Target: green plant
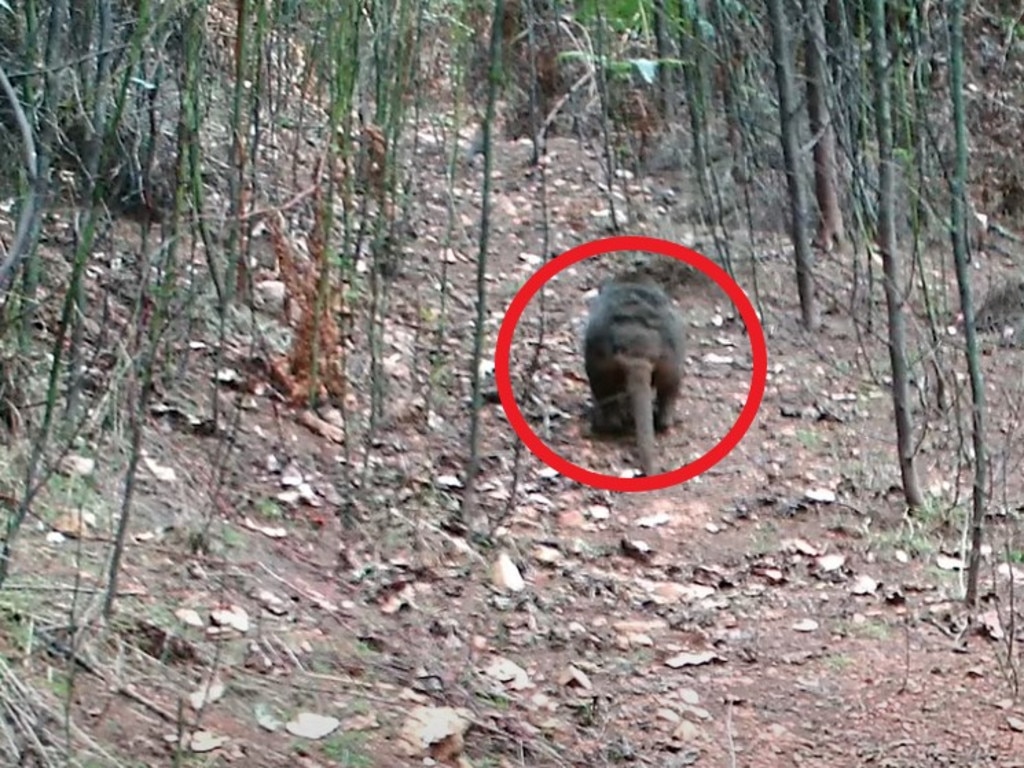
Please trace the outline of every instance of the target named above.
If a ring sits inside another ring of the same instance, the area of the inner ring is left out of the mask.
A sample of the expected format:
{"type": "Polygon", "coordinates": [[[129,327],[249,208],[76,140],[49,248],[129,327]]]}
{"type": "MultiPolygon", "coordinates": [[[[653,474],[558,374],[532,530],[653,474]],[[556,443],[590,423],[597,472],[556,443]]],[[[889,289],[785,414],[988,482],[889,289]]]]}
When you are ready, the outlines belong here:
{"type": "Polygon", "coordinates": [[[347,768],[369,768],[374,764],[372,758],[366,751],[364,734],[354,731],[350,731],[336,734],[324,741],[322,745],[323,754],[337,765],[347,768]]]}

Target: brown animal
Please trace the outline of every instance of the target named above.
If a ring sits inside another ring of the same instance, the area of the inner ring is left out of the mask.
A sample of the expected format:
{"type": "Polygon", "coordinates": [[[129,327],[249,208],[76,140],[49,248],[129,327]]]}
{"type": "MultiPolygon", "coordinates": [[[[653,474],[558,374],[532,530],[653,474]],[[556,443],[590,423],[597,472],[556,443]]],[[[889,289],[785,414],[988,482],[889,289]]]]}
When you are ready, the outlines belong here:
{"type": "Polygon", "coordinates": [[[654,434],[665,430],[669,425],[682,374],[683,322],[667,295],[656,284],[616,281],[604,285],[592,304],[585,334],[585,367],[594,400],[591,416],[592,430],[598,434],[621,434],[633,429],[636,433],[641,467],[646,475],[654,474],[654,434]]]}

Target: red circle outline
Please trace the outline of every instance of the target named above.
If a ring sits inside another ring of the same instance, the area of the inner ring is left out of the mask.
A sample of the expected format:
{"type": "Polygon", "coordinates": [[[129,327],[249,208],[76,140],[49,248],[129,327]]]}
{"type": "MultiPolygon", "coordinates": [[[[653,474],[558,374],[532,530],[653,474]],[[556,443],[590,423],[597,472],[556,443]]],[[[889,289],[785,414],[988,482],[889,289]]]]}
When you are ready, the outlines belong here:
{"type": "Polygon", "coordinates": [[[763,327],[751,302],[741,287],[716,263],[696,251],[671,241],[645,236],[615,236],[591,241],[575,247],[546,263],[530,277],[511,301],[498,333],[495,354],[495,376],[499,397],[509,422],[526,446],[539,458],[560,473],[583,484],[614,491],[635,492],[658,490],[683,483],[709,470],[734,449],[752,425],[763,399],[767,378],[767,347],[763,327]],[[646,477],[622,478],[591,471],[564,458],[549,447],[531,428],[518,406],[512,386],[510,368],[510,353],[515,329],[530,300],[559,272],[588,258],[621,250],[639,250],[671,257],[688,264],[711,278],[728,296],[738,310],[750,340],[753,372],[747,398],[733,426],[721,440],[701,457],[673,471],[646,477]]]}

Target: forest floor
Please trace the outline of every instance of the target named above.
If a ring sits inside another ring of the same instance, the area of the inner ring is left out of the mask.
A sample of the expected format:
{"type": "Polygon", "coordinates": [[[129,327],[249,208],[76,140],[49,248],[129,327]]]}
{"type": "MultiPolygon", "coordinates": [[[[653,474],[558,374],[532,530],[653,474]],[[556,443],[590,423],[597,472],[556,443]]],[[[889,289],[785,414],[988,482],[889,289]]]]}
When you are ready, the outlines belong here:
{"type": "MultiPolygon", "coordinates": [[[[851,300],[852,256],[825,256],[817,266],[825,326],[813,335],[801,330],[781,192],[760,202],[758,236],[731,232],[737,280],[759,308],[769,349],[767,389],[757,419],[741,443],[710,471],[682,485],[644,494],[612,494],[567,480],[525,450],[515,464],[516,437],[499,402],[482,409],[477,509],[493,523],[491,539],[475,539],[455,522],[467,453],[481,169],[462,167],[449,195],[444,154],[424,126],[418,163],[424,181],[410,222],[417,235],[394,273],[380,362],[387,400],[364,463],[364,445],[333,443],[274,395],[253,363],[252,323],[235,317],[222,345],[212,323],[166,345],[190,364],[156,384],[112,622],[98,620],[114,523],[121,516],[129,426],[115,422],[101,450],[80,441],[36,500],[0,598],[5,716],[64,737],[87,765],[168,765],[183,735],[196,731],[175,765],[422,766],[426,748],[442,766],[880,766],[1024,766],[1024,708],[1016,698],[1020,609],[1012,597],[1021,545],[1016,529],[1022,353],[986,340],[984,360],[996,476],[981,583],[982,609],[971,623],[962,603],[964,522],[970,509],[969,438],[969,399],[960,342],[949,316],[939,318],[937,359],[950,403],[937,409],[933,368],[917,364],[913,392],[920,478],[930,506],[913,517],[904,514],[896,452],[880,286],[866,299],[851,300]],[[526,581],[518,591],[495,568],[505,554],[526,581]],[[230,436],[206,434],[214,397],[230,436]],[[449,203],[455,206],[455,244],[445,247],[449,203]]],[[[541,177],[522,141],[497,145],[487,286],[487,361],[508,302],[550,253],[611,233],[597,155],[574,140],[551,139],[545,161],[548,229],[541,230],[541,177]]],[[[583,420],[588,394],[579,347],[588,296],[612,267],[595,259],[563,272],[549,289],[538,366],[527,374],[539,314],[530,308],[513,348],[512,372],[527,419],[552,447],[588,469],[619,475],[634,463],[630,441],[593,441],[583,420]]],[[[676,426],[657,441],[664,465],[682,465],[705,453],[729,430],[747,395],[751,372],[748,336],[726,296],[705,280],[672,286],[688,323],[686,378],[676,426]]],[[[690,225],[686,181],[669,175],[619,181],[630,191],[627,232],[668,238],[713,256],[712,237],[690,225]]],[[[348,346],[350,435],[365,432],[370,405],[368,343],[356,333],[348,346]]],[[[971,263],[979,292],[1016,270],[1005,254],[986,250],[971,263]]],[[[949,258],[922,278],[957,305],[949,258]]],[[[929,349],[929,327],[915,305],[910,329],[913,349],[929,349]]],[[[5,489],[20,487],[19,447],[7,446],[5,489]]],[[[126,228],[103,259],[137,251],[137,233],[126,228]]],[[[98,293],[131,278],[124,265],[89,284],[98,293]]],[[[255,321],[279,353],[286,335],[264,314],[255,321]]],[[[43,322],[56,328],[56,300],[43,322]]],[[[115,306],[113,325],[131,321],[115,306]]]]}
{"type": "MultiPolygon", "coordinates": [[[[395,277],[386,368],[391,394],[362,492],[337,485],[343,449],[309,430],[265,389],[219,393],[239,419],[230,442],[199,436],[179,414],[203,415],[216,360],[201,353],[184,378],[162,385],[149,432],[113,625],[78,636],[76,673],[67,674],[68,631],[47,627],[47,653],[25,653],[42,601],[54,612],[76,612],[70,595],[101,585],[109,536],[55,539],[43,525],[23,535],[5,600],[4,657],[18,659],[17,676],[56,701],[70,699],[79,738],[110,755],[90,764],[168,764],[183,708],[189,718],[211,684],[187,765],[411,766],[424,764],[401,736],[433,728],[437,759],[467,766],[937,766],[1024,765],[1024,710],[1014,699],[1016,606],[993,600],[970,629],[960,602],[960,543],[968,489],[950,471],[956,436],[931,429],[919,467],[934,510],[911,520],[902,509],[888,386],[885,345],[858,335],[839,299],[816,336],[799,331],[790,261],[779,257],[746,262],[736,276],[752,296],[753,269],[770,354],[768,386],[758,418],[741,444],[709,472],[681,486],[644,494],[610,494],[569,481],[524,452],[516,501],[508,511],[514,436],[498,403],[482,413],[480,508],[500,523],[492,545],[468,543],[448,524],[462,491],[454,477],[465,459],[475,259],[437,246],[439,231],[422,231],[414,258],[395,277]],[[442,266],[452,286],[443,363],[427,377],[419,367],[434,338],[420,332],[442,266]],[[527,581],[521,592],[504,589],[492,573],[500,551],[509,554],[527,581]],[[435,385],[429,425],[422,411],[428,377],[435,385]]],[[[658,441],[664,463],[681,465],[706,451],[732,424],[750,385],[750,353],[742,324],[718,287],[696,280],[677,289],[688,322],[687,378],[676,427],[658,441]]],[[[590,441],[581,416],[588,397],[578,345],[588,294],[604,273],[595,260],[564,272],[552,289],[534,399],[519,405],[551,444],[584,466],[615,474],[632,466],[630,443],[590,441]]],[[[522,143],[501,146],[491,253],[488,356],[505,306],[538,263],[535,215],[539,178],[522,143]]],[[[596,159],[573,141],[554,140],[546,162],[560,194],[550,217],[555,252],[602,233],[596,159]]],[[[39,499],[38,514],[60,530],[60,514],[99,509],[99,529],[120,511],[116,450],[88,477],[59,475],[39,499]]],[[[1016,390],[1020,366],[1013,352],[985,356],[995,429],[1011,418],[1001,394],[1016,390]]],[[[981,593],[1005,595],[1009,570],[990,552],[1017,551],[1011,531],[995,522],[981,593]]],[[[250,367],[241,336],[218,365],[243,371],[250,367]]],[[[370,393],[351,387],[349,418],[363,418],[370,393]]],[[[530,347],[516,339],[512,378],[521,381],[530,347]]],[[[469,200],[480,171],[465,169],[455,197],[469,200]]],[[[840,286],[845,279],[839,258],[820,269],[840,286]]],[[[647,180],[636,185],[655,195],[673,182],[647,180]]],[[[978,273],[1005,267],[980,255],[978,273]]],[[[94,607],[77,621],[96,628],[94,607]]],[[[476,203],[467,203],[460,215],[472,221],[476,203]]]]}

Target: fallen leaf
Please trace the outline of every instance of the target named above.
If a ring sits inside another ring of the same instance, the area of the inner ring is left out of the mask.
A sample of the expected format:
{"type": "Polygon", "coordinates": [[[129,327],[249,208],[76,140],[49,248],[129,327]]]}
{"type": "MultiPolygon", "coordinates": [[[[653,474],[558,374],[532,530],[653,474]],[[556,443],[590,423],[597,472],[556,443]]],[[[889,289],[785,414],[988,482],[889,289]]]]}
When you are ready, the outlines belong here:
{"type": "Polygon", "coordinates": [[[201,628],[205,625],[199,613],[193,609],[187,608],[182,608],[175,611],[175,615],[182,623],[195,628],[201,628]]]}
{"type": "Polygon", "coordinates": [[[219,748],[228,742],[228,738],[224,736],[219,736],[209,731],[197,731],[190,736],[189,743],[189,748],[196,753],[206,753],[219,748]]]}
{"type": "Polygon", "coordinates": [[[250,625],[248,614],[244,609],[236,605],[231,605],[218,608],[211,611],[210,616],[212,623],[219,627],[226,627],[234,629],[241,633],[247,632],[250,625]]]}
{"type": "Polygon", "coordinates": [[[557,548],[544,545],[538,545],[533,552],[533,556],[535,560],[544,565],[551,566],[556,565],[564,560],[562,553],[557,548]]]}
{"type": "Polygon", "coordinates": [[[659,513],[657,514],[640,518],[635,521],[636,525],[643,528],[653,528],[662,526],[670,522],[671,518],[665,513],[659,513]]]}
{"type": "Polygon", "coordinates": [[[682,720],[674,730],[672,734],[672,739],[679,742],[688,743],[697,742],[701,740],[702,736],[702,730],[698,725],[686,720],[682,720]]]}
{"type": "Polygon", "coordinates": [[[345,732],[374,730],[380,728],[380,723],[375,713],[364,713],[350,716],[344,719],[342,723],[342,727],[345,732]]]}
{"type": "Polygon", "coordinates": [[[209,704],[214,703],[224,696],[226,686],[219,678],[215,677],[203,685],[200,689],[189,694],[188,699],[192,708],[197,711],[209,704]]]}
{"type": "Polygon", "coordinates": [[[447,489],[459,489],[463,488],[463,483],[457,476],[449,474],[445,474],[437,477],[435,482],[439,487],[447,489]]]}
{"type": "Polygon", "coordinates": [[[516,663],[504,657],[499,657],[484,669],[484,673],[488,676],[511,690],[522,690],[532,687],[532,683],[527,672],[516,663]]]}
{"type": "Polygon", "coordinates": [[[988,610],[978,615],[977,620],[980,626],[991,639],[996,640],[1002,640],[1006,636],[997,610],[988,610]]]}
{"type": "Polygon", "coordinates": [[[340,721],[336,718],[309,712],[302,712],[286,724],[285,729],[292,735],[312,740],[319,740],[330,734],[339,727],[340,721]]]}
{"type": "Polygon", "coordinates": [[[653,553],[652,547],[644,541],[637,539],[622,539],[620,542],[620,548],[623,554],[627,556],[642,562],[649,560],[653,553]]]}
{"type": "Polygon", "coordinates": [[[435,750],[442,752],[449,758],[455,757],[462,751],[463,737],[471,724],[472,713],[460,708],[418,706],[412,710],[402,726],[399,735],[399,742],[410,757],[420,757],[429,756],[444,763],[437,755],[435,750]]]}
{"type": "Polygon", "coordinates": [[[60,462],[59,467],[63,474],[83,477],[87,477],[94,474],[96,466],[95,460],[91,458],[73,454],[65,456],[60,462]]]}
{"type": "Polygon", "coordinates": [[[507,553],[501,552],[492,569],[492,583],[500,589],[512,592],[521,592],[526,586],[518,568],[507,553]]]}
{"type": "Polygon", "coordinates": [[[343,429],[328,422],[309,411],[303,411],[297,416],[298,422],[311,431],[335,443],[340,444],[345,443],[345,435],[343,429]]]}
{"type": "Polygon", "coordinates": [[[294,463],[289,463],[281,473],[280,481],[280,485],[285,488],[297,488],[304,480],[302,473],[294,463]]]}
{"type": "Polygon", "coordinates": [[[792,628],[796,631],[806,633],[816,631],[819,627],[818,622],[809,618],[799,620],[792,625],[792,628]]]}
{"type": "Polygon", "coordinates": [[[716,653],[712,651],[705,651],[701,652],[686,652],[675,655],[665,660],[664,664],[669,667],[675,669],[694,666],[701,666],[714,661],[722,661],[721,657],[716,653]]]}
{"type": "Polygon", "coordinates": [[[817,558],[817,566],[822,572],[827,573],[839,570],[845,565],[847,558],[844,554],[832,553],[834,554],[823,555],[817,558]]]}
{"type": "Polygon", "coordinates": [[[155,478],[163,482],[173,482],[176,478],[176,474],[173,468],[160,465],[148,456],[143,456],[143,462],[155,478]]]}
{"type": "Polygon", "coordinates": [[[287,537],[287,530],[282,527],[277,527],[265,526],[258,523],[247,517],[243,519],[243,526],[251,530],[273,539],[280,539],[287,537]]]}
{"type": "Polygon", "coordinates": [[[805,498],[810,501],[822,503],[833,503],[836,501],[837,497],[835,492],[830,489],[820,488],[818,489],[808,489],[805,493],[805,498]]]}
{"type": "Polygon", "coordinates": [[[274,732],[283,727],[284,723],[263,704],[257,704],[254,709],[255,719],[258,725],[265,730],[269,732],[274,732]]]}
{"type": "Polygon", "coordinates": [[[266,589],[260,589],[256,595],[257,601],[271,614],[277,616],[284,616],[287,612],[287,605],[284,599],[266,589]]]}
{"type": "Polygon", "coordinates": [[[864,596],[874,594],[878,587],[878,581],[869,575],[863,574],[856,577],[850,590],[852,594],[864,596]]]}
{"type": "Polygon", "coordinates": [[[58,532],[69,538],[76,539],[85,539],[96,524],[96,519],[93,513],[80,510],[74,510],[59,517],[53,524],[53,528],[58,532]]]}
{"type": "Polygon", "coordinates": [[[558,681],[561,686],[565,687],[578,688],[587,691],[592,690],[592,685],[587,675],[576,667],[570,664],[560,675],[558,681]]]}
{"type": "Polygon", "coordinates": [[[784,540],[781,545],[782,552],[794,552],[815,558],[821,554],[821,550],[803,539],[802,538],[784,540]]]}

